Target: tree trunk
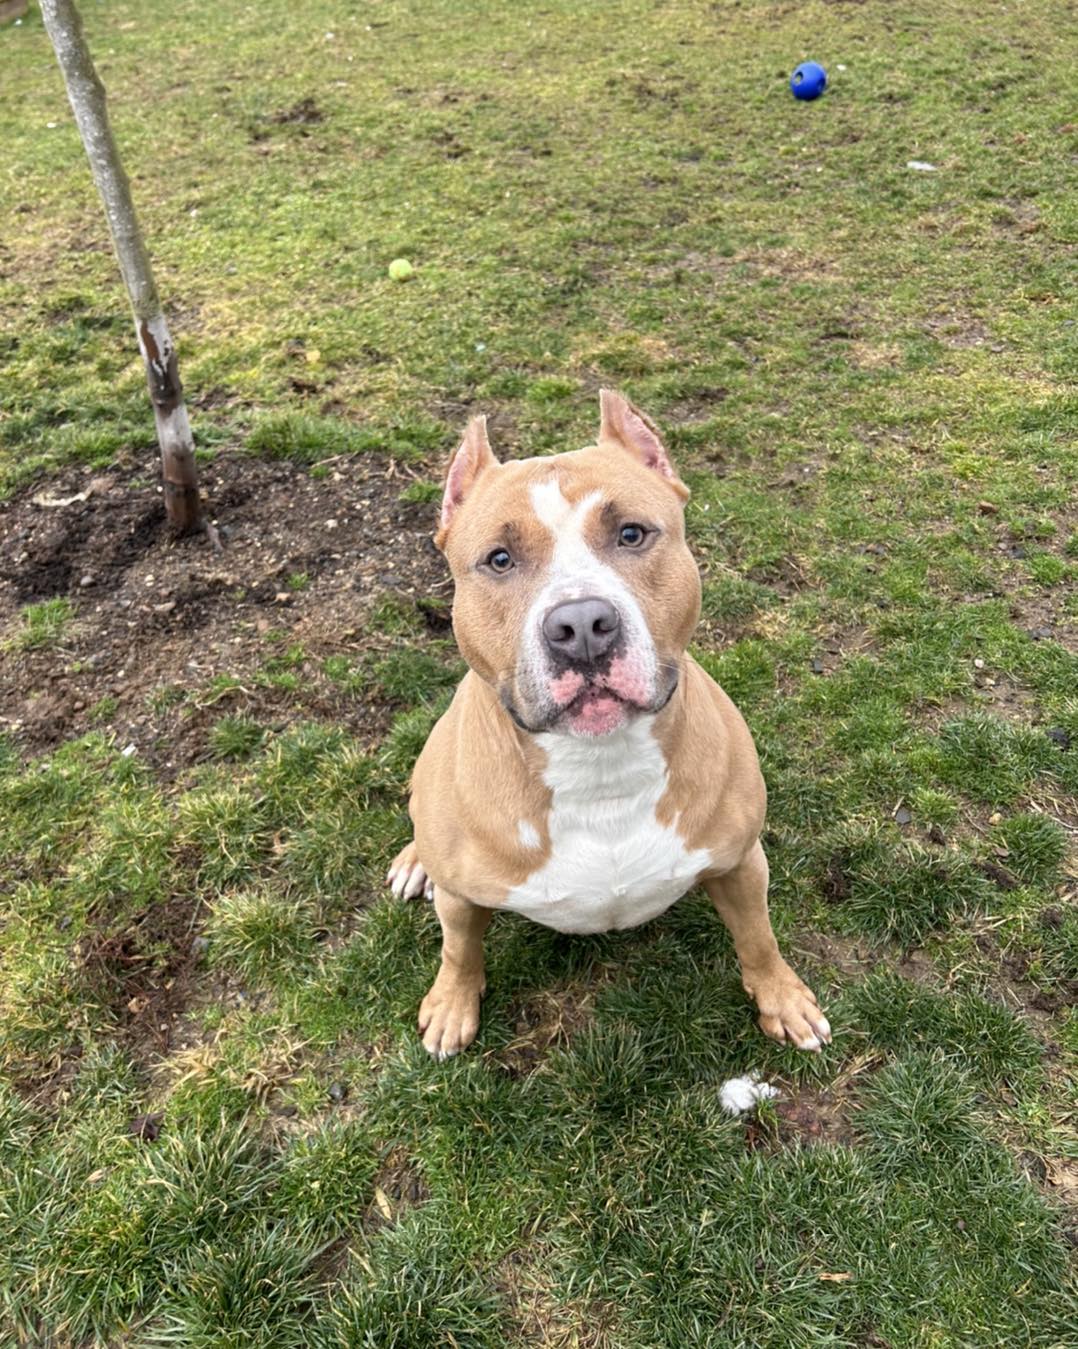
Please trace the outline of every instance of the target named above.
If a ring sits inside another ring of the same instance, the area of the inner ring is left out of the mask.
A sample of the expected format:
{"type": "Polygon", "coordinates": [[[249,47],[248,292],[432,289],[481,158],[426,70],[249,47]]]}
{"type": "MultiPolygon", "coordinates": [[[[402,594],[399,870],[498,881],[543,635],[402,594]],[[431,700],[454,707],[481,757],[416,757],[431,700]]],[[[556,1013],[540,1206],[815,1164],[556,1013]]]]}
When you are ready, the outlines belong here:
{"type": "Polygon", "coordinates": [[[72,0],[40,0],[43,18],[65,81],[69,100],[105,211],[119,264],[132,306],[138,343],[145,365],[161,453],[165,503],[168,521],[177,532],[186,532],[203,525],[192,436],[180,384],[175,348],[160,304],[150,264],[131,197],[130,188],[109,123],[105,91],[94,66],[84,36],[78,11],[72,0]]]}

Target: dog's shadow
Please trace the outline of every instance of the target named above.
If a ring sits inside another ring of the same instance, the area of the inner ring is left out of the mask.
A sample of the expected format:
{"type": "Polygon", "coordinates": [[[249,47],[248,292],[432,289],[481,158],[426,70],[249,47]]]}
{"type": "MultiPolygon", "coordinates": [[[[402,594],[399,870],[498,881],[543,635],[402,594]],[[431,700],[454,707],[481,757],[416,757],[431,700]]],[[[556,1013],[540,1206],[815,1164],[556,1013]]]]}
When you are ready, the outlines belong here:
{"type": "Polygon", "coordinates": [[[801,1076],[808,1055],[770,1043],[756,1025],[755,1009],[743,990],[729,936],[704,895],[688,896],[665,914],[638,929],[595,936],[566,936],[509,914],[500,915],[487,931],[487,992],[480,1031],[474,1049],[492,1069],[520,1079],[536,1074],[566,1076],[598,1102],[607,1085],[618,1099],[675,1091],[690,1083],[724,1080],[755,1069],[801,1076]]]}

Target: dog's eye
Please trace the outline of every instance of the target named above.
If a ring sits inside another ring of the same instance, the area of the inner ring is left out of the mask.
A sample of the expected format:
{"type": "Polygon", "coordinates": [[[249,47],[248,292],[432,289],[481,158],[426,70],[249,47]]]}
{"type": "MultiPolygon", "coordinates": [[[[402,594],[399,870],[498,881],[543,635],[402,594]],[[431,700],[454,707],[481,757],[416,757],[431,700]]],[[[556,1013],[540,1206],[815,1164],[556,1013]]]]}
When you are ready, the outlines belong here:
{"type": "Polygon", "coordinates": [[[494,573],[504,574],[513,568],[514,560],[508,551],[502,547],[491,552],[486,559],[486,564],[494,573]]]}
{"type": "Polygon", "coordinates": [[[640,548],[647,537],[647,529],[638,523],[627,523],[620,528],[618,541],[620,546],[628,548],[640,548]]]}

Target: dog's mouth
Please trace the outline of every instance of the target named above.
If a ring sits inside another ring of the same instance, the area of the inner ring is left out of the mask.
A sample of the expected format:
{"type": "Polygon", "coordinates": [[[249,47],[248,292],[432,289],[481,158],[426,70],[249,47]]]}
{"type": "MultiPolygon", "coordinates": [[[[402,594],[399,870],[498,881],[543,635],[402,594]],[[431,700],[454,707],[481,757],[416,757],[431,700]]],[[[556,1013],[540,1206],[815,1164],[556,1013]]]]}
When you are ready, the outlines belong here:
{"type": "Polygon", "coordinates": [[[563,710],[558,720],[563,720],[570,730],[579,735],[596,736],[606,735],[621,727],[634,712],[641,712],[645,709],[607,688],[588,684],[563,710]]]}
{"type": "Polygon", "coordinates": [[[564,729],[575,735],[587,737],[601,737],[615,732],[637,715],[659,713],[669,702],[678,686],[677,673],[659,698],[646,702],[627,697],[613,690],[604,682],[588,681],[569,702],[551,709],[549,713],[534,723],[529,723],[520,713],[510,698],[503,695],[503,705],[520,728],[533,734],[564,729]]]}

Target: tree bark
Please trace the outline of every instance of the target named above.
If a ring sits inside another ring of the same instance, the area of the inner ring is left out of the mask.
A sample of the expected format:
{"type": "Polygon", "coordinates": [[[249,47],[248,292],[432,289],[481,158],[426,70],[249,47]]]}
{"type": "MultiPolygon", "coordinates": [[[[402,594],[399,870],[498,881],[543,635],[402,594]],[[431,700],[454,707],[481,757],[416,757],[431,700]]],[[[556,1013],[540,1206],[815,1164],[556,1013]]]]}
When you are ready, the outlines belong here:
{"type": "Polygon", "coordinates": [[[109,123],[104,86],[98,76],[83,34],[80,16],[73,0],[40,0],[43,18],[64,78],[69,100],[102,202],[134,316],[137,340],[144,361],[160,447],[166,512],[170,525],[178,532],[186,532],[203,525],[192,436],[182,393],[175,348],[158,297],[150,262],[137,219],[128,181],[109,123]]]}

